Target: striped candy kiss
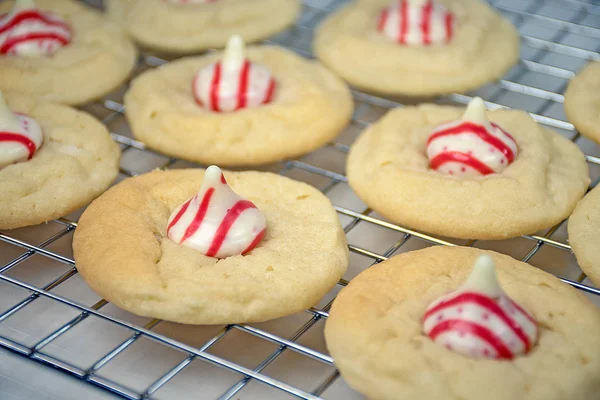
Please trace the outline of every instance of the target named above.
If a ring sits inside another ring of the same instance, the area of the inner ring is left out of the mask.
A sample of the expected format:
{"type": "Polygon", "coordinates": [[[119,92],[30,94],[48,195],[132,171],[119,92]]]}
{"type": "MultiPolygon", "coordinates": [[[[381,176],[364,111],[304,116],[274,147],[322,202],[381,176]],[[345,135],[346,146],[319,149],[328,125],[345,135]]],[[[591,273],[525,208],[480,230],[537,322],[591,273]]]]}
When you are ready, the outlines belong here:
{"type": "Polygon", "coordinates": [[[11,12],[0,17],[0,54],[6,55],[31,56],[49,55],[70,43],[72,34],[68,25],[59,17],[50,13],[37,10],[32,0],[18,0],[11,12]]]}
{"type": "Polygon", "coordinates": [[[427,141],[427,153],[431,168],[445,174],[463,177],[474,177],[501,172],[516,159],[518,151],[515,139],[500,127],[488,120],[484,102],[479,98],[473,98],[461,120],[445,124],[433,130],[427,141]]]}
{"type": "Polygon", "coordinates": [[[41,146],[43,139],[43,135],[41,127],[34,119],[22,114],[14,114],[8,107],[1,92],[0,95],[0,168],[19,162],[26,161],[32,158],[37,150],[41,146]]]}
{"type": "Polygon", "coordinates": [[[195,100],[198,105],[216,112],[229,112],[244,108],[256,107],[268,103],[272,100],[276,86],[275,81],[268,69],[250,61],[244,55],[244,44],[240,36],[232,36],[229,41],[225,50],[222,60],[207,66],[196,73],[192,85],[192,89],[195,100]]]}
{"type": "Polygon", "coordinates": [[[210,166],[205,173],[203,182],[198,194],[185,202],[172,213],[169,219],[167,229],[167,237],[177,243],[197,250],[209,257],[224,258],[235,255],[246,254],[258,245],[264,236],[266,229],[266,219],[254,204],[238,195],[229,187],[221,170],[215,166],[210,166]]]}
{"type": "Polygon", "coordinates": [[[402,45],[410,45],[427,46],[433,44],[448,43],[454,35],[456,20],[454,14],[441,4],[433,0],[394,0],[390,6],[381,11],[378,22],[377,30],[390,39],[402,45]]]}
{"type": "Polygon", "coordinates": [[[536,343],[538,335],[537,322],[531,314],[508,297],[501,288],[497,280],[494,263],[490,256],[484,254],[476,261],[473,271],[464,285],[456,291],[445,296],[434,302],[427,308],[423,320],[423,331],[434,341],[445,346],[450,350],[476,358],[511,359],[519,355],[528,353],[536,343]]]}

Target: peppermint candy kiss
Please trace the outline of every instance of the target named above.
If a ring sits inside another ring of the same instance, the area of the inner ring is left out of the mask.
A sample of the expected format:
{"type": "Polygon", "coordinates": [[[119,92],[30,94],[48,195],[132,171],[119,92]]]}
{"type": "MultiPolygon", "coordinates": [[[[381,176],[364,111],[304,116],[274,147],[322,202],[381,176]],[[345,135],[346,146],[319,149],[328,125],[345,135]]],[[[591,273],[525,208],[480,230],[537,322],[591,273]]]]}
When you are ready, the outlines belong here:
{"type": "Polygon", "coordinates": [[[390,39],[404,45],[426,46],[432,44],[447,43],[452,39],[455,29],[455,19],[454,14],[437,1],[431,0],[395,0],[386,8],[381,11],[377,27],[378,31],[390,39]]]}
{"type": "Polygon", "coordinates": [[[36,9],[33,0],[17,0],[11,12],[0,17],[0,54],[5,55],[30,56],[37,56],[50,55],[70,43],[72,35],[71,30],[64,20],[56,15],[36,9]]]}
{"type": "Polygon", "coordinates": [[[235,193],[229,186],[219,168],[211,165],[205,172],[203,183],[197,195],[188,200],[176,209],[171,215],[168,222],[167,233],[168,238],[181,245],[193,248],[210,257],[223,258],[248,252],[255,248],[262,239],[266,230],[266,219],[254,204],[235,193]]]}
{"type": "Polygon", "coordinates": [[[22,114],[14,114],[8,107],[0,91],[0,168],[19,162],[26,161],[32,158],[37,150],[41,145],[43,141],[43,135],[41,127],[34,119],[22,114]]]}
{"type": "Polygon", "coordinates": [[[501,172],[517,158],[518,148],[514,138],[499,126],[489,121],[487,117],[485,105],[482,99],[474,98],[469,104],[466,111],[461,120],[442,125],[433,130],[427,141],[427,153],[431,168],[445,174],[466,177],[474,177],[501,172]]]}
{"type": "Polygon", "coordinates": [[[198,105],[216,112],[229,112],[244,108],[258,107],[271,101],[276,87],[275,81],[267,67],[249,61],[244,54],[244,44],[240,36],[233,36],[229,40],[222,59],[202,69],[196,73],[192,85],[192,89],[195,100],[198,105]]]}
{"type": "Polygon", "coordinates": [[[457,290],[432,303],[426,310],[423,320],[424,331],[432,340],[445,346],[452,351],[478,358],[511,359],[519,355],[528,353],[536,343],[538,336],[538,323],[531,314],[508,297],[499,285],[496,275],[494,263],[490,256],[483,255],[478,258],[471,274],[465,284],[457,290]]]}

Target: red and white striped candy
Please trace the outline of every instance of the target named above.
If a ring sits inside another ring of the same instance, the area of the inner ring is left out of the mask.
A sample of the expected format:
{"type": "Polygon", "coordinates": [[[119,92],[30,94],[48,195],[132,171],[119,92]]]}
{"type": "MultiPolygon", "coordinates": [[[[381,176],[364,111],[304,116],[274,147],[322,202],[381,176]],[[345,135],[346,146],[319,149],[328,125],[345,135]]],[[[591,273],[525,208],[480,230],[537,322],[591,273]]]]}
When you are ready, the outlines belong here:
{"type": "Polygon", "coordinates": [[[494,264],[490,256],[484,255],[479,257],[470,276],[465,284],[456,291],[445,296],[434,302],[427,308],[423,320],[424,332],[434,341],[445,346],[450,350],[476,358],[511,359],[519,355],[528,353],[536,343],[538,335],[538,323],[531,314],[508,297],[501,288],[497,280],[494,264]]]}
{"type": "Polygon", "coordinates": [[[0,16],[0,55],[34,56],[49,55],[70,43],[72,34],[71,30],[62,18],[48,12],[43,12],[35,8],[33,0],[18,0],[10,13],[0,16]]]}
{"type": "Polygon", "coordinates": [[[244,57],[244,45],[242,39],[238,36],[233,36],[228,43],[222,60],[207,66],[196,73],[192,85],[192,89],[196,103],[205,108],[218,112],[229,112],[244,108],[256,107],[268,103],[272,100],[276,86],[275,80],[269,70],[265,67],[252,62],[244,57]]]}
{"type": "Polygon", "coordinates": [[[453,13],[441,4],[433,0],[394,0],[389,7],[382,10],[379,17],[377,29],[384,35],[400,44],[407,45],[417,45],[424,46],[441,43],[446,43],[450,41],[454,35],[456,19],[453,13]]]}
{"type": "Polygon", "coordinates": [[[490,122],[487,118],[484,102],[479,98],[475,98],[470,103],[461,120],[442,125],[433,130],[427,141],[427,153],[431,168],[446,174],[464,177],[474,177],[501,172],[517,158],[518,149],[515,139],[498,125],[490,122]]]}
{"type": "Polygon", "coordinates": [[[168,238],[179,244],[193,248],[210,257],[224,258],[235,255],[245,254],[255,248],[262,239],[266,230],[266,221],[263,215],[252,202],[241,197],[232,190],[227,183],[224,176],[219,168],[211,165],[206,171],[199,193],[174,210],[169,219],[167,229],[168,238]]]}
{"type": "Polygon", "coordinates": [[[33,119],[23,114],[13,113],[8,107],[1,93],[0,94],[0,169],[9,165],[19,162],[26,161],[32,158],[37,150],[41,145],[43,141],[43,134],[40,125],[33,119]]]}

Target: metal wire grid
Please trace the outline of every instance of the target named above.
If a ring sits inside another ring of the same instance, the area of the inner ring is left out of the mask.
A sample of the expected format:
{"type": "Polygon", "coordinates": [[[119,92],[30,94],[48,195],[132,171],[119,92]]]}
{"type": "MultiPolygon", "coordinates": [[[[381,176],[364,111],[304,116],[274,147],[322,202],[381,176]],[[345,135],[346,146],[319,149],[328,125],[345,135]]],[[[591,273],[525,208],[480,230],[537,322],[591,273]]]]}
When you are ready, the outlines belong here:
{"type": "MultiPolygon", "coordinates": [[[[326,391],[340,376],[328,354],[300,343],[302,336],[312,330],[321,329],[337,290],[347,284],[350,277],[345,277],[320,306],[306,310],[309,316],[307,321],[298,325],[287,338],[252,325],[239,324],[224,326],[197,348],[152,330],[160,324],[169,324],[155,319],[140,325],[102,311],[108,304],[103,298],[89,306],[57,293],[56,289],[78,275],[71,255],[51,250],[53,243],[70,236],[77,227],[74,219],[61,218],[47,225],[42,231],[46,239],[38,243],[17,236],[15,231],[0,233],[1,253],[20,247],[24,252],[0,267],[0,282],[26,291],[30,294],[15,304],[0,305],[0,328],[41,298],[50,299],[78,312],[74,317],[45,334],[32,345],[0,334],[0,346],[31,359],[56,368],[126,398],[133,399],[159,398],[162,389],[195,360],[202,360],[236,373],[239,379],[217,398],[231,399],[255,380],[276,389],[275,398],[285,394],[304,399],[327,397],[326,391]],[[45,352],[46,347],[90,317],[97,318],[128,330],[129,336],[86,368],[78,367],[67,358],[60,358],[45,352]],[[130,389],[125,375],[119,379],[107,379],[99,372],[118,356],[132,348],[143,337],[181,352],[182,359],[141,391],[130,389]],[[285,352],[292,352],[330,367],[327,373],[314,381],[310,388],[301,388],[263,372],[285,352]],[[274,351],[252,368],[211,353],[216,344],[231,336],[234,332],[241,332],[274,344],[274,351]],[[13,277],[10,273],[36,255],[64,264],[69,268],[48,282],[37,284],[13,277]]],[[[587,60],[600,60],[600,6],[589,2],[574,0],[521,1],[493,0],[492,4],[514,22],[522,34],[522,60],[505,78],[474,93],[483,97],[489,108],[513,107],[526,109],[540,123],[556,129],[588,151],[587,157],[593,178],[600,176],[599,148],[582,138],[562,114],[563,92],[570,78],[587,60]]],[[[342,199],[335,205],[349,238],[351,254],[358,255],[372,265],[400,252],[431,245],[462,245],[488,247],[486,243],[437,238],[381,220],[371,209],[355,201],[348,207],[342,199]],[[355,243],[353,233],[362,226],[373,227],[396,233],[394,242],[383,251],[376,251],[355,243]]],[[[323,150],[340,157],[341,163],[322,162],[310,155],[275,166],[281,173],[305,180],[316,185],[327,195],[347,187],[347,180],[343,173],[343,162],[356,133],[374,121],[389,108],[401,106],[398,102],[353,91],[356,107],[351,126],[337,141],[326,146],[323,150]]],[[[135,160],[141,155],[156,154],[132,138],[123,122],[124,109],[120,99],[123,91],[87,108],[113,130],[112,138],[121,145],[123,153],[121,168],[122,177],[135,176],[153,168],[139,168],[135,160]]],[[[304,14],[293,28],[275,37],[272,41],[311,58],[310,45],[314,26],[333,10],[343,4],[345,0],[305,0],[304,14]]],[[[526,242],[527,251],[521,259],[527,263],[544,249],[556,249],[565,254],[570,254],[570,246],[566,243],[563,223],[546,231],[521,238],[521,249],[526,242]]],[[[600,296],[600,290],[584,283],[585,275],[578,269],[573,277],[560,277],[563,281],[589,294],[600,296]]],[[[158,156],[161,161],[152,167],[175,168],[190,165],[174,158],[158,156]]],[[[473,96],[454,94],[437,99],[439,103],[466,104],[473,96]]],[[[141,58],[139,70],[155,67],[167,61],[148,55],[141,58]]]]}

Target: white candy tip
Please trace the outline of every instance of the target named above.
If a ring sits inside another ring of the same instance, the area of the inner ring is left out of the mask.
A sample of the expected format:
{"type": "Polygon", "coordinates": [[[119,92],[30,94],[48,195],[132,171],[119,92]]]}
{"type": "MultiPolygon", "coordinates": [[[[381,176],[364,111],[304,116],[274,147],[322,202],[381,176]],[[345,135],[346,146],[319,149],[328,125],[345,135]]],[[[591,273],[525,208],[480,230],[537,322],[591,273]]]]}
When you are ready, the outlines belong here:
{"type": "Polygon", "coordinates": [[[475,97],[470,101],[464,114],[463,115],[462,120],[466,121],[470,121],[482,124],[488,124],[489,120],[487,117],[487,110],[484,101],[479,97],[475,97]]]}
{"type": "Polygon", "coordinates": [[[240,66],[244,59],[244,53],[245,45],[243,39],[238,35],[233,35],[229,39],[225,49],[223,59],[223,63],[225,66],[229,66],[233,68],[240,66]]]}
{"type": "Polygon", "coordinates": [[[217,166],[215,165],[211,165],[206,169],[204,177],[204,182],[210,184],[220,182],[222,174],[222,170],[217,166]]]}
{"type": "Polygon", "coordinates": [[[463,288],[473,290],[484,293],[491,297],[495,297],[501,295],[503,292],[498,282],[495,268],[495,264],[491,256],[487,255],[481,255],[475,262],[472,272],[463,286],[463,288]]]}

